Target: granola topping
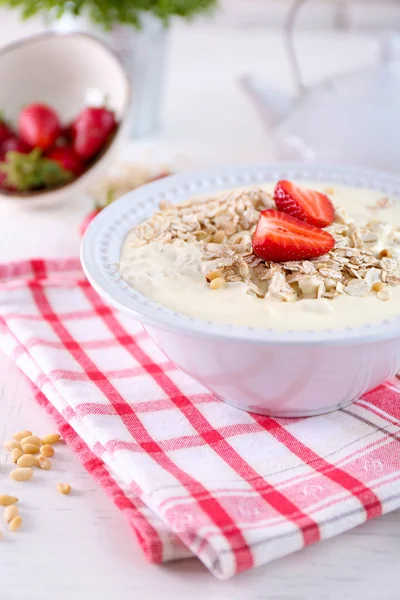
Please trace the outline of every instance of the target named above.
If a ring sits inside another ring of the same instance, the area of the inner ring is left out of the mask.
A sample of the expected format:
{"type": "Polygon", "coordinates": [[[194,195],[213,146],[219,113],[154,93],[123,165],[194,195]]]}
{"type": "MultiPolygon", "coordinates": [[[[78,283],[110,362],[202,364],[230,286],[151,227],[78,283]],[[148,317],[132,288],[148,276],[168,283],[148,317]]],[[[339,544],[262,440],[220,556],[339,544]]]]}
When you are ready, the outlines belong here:
{"type": "MultiPolygon", "coordinates": [[[[328,192],[335,207],[335,220],[326,230],[334,237],[335,245],[331,251],[315,259],[280,262],[266,261],[252,253],[252,237],[261,211],[275,208],[272,192],[275,184],[266,184],[261,187],[229,191],[217,196],[192,198],[179,205],[162,202],[159,211],[129,233],[122,248],[119,268],[122,278],[143,294],[158,303],[182,313],[209,320],[285,330],[289,328],[300,329],[354,326],[400,314],[400,204],[391,199],[382,200],[380,192],[336,186],[328,192]]],[[[331,186],[315,183],[315,188],[325,192],[331,186]]]]}
{"type": "MultiPolygon", "coordinates": [[[[327,254],[314,260],[296,261],[277,263],[265,261],[254,255],[252,249],[251,238],[262,210],[276,207],[271,195],[259,187],[246,190],[234,190],[217,197],[193,198],[180,205],[161,203],[160,210],[133,231],[128,242],[134,247],[139,247],[155,242],[166,244],[186,243],[198,246],[204,265],[204,276],[211,289],[219,289],[223,283],[244,283],[249,293],[261,298],[285,302],[293,302],[303,299],[333,299],[340,294],[361,297],[374,290],[374,283],[381,282],[389,286],[400,285],[400,261],[381,250],[382,241],[387,245],[397,244],[400,252],[400,227],[386,224],[375,219],[360,228],[344,208],[337,207],[333,224],[325,229],[336,239],[335,247],[327,254]],[[219,286],[215,283],[217,272],[219,286]]],[[[382,288],[376,295],[380,298],[387,297],[382,288]]],[[[383,206],[390,205],[387,198],[383,206]]]]}

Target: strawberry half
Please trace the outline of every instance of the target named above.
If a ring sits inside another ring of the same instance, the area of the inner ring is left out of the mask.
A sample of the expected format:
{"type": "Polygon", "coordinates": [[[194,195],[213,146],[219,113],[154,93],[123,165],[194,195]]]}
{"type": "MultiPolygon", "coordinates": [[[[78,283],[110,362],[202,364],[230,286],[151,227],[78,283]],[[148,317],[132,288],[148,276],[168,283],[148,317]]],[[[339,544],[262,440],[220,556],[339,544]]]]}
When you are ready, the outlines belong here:
{"type": "Polygon", "coordinates": [[[335,210],[333,205],[329,198],[324,194],[320,192],[300,187],[289,181],[285,180],[281,180],[276,185],[274,193],[274,199],[278,210],[282,211],[300,220],[308,223],[317,227],[326,227],[333,222],[335,214],[335,210]]]}
{"type": "Polygon", "coordinates": [[[261,212],[252,240],[253,253],[266,261],[281,262],[311,259],[323,255],[332,249],[335,244],[334,238],[326,231],[304,222],[277,210],[270,209],[261,212]]]}

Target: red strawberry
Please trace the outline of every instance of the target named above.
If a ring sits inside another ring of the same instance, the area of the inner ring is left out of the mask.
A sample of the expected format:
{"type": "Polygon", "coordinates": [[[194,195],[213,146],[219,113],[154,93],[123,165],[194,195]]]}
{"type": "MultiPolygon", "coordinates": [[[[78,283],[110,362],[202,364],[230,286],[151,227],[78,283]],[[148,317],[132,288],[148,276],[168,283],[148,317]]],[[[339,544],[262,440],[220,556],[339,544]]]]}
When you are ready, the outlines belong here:
{"type": "Polygon", "coordinates": [[[253,253],[266,261],[281,262],[310,259],[323,255],[332,249],[335,244],[335,240],[328,232],[276,210],[271,209],[261,212],[252,240],[253,253]]]}
{"type": "Polygon", "coordinates": [[[50,149],[55,143],[61,132],[61,127],[59,119],[55,111],[43,104],[32,104],[25,107],[20,114],[18,124],[19,134],[22,140],[32,147],[37,147],[46,150],[50,149]]]}
{"type": "Polygon", "coordinates": [[[77,155],[84,160],[88,160],[94,157],[103,147],[116,128],[117,124],[114,113],[106,108],[85,108],[72,124],[73,142],[73,147],[77,155]]]}
{"type": "Polygon", "coordinates": [[[26,143],[14,136],[13,136],[0,143],[0,160],[2,161],[6,158],[6,154],[10,151],[18,152],[23,154],[27,154],[32,150],[26,143]]]}
{"type": "Polygon", "coordinates": [[[162,171],[156,175],[152,176],[149,180],[149,182],[153,182],[164,178],[172,174],[166,171],[162,171]]]}
{"type": "Polygon", "coordinates": [[[325,227],[333,223],[335,211],[332,203],[326,195],[320,192],[300,187],[289,181],[285,180],[281,180],[276,185],[274,195],[274,199],[278,210],[282,211],[290,215],[317,227],[325,227]]]}
{"type": "Polygon", "coordinates": [[[12,131],[8,125],[0,118],[0,143],[4,142],[6,140],[14,135],[12,131]]]}
{"type": "Polygon", "coordinates": [[[77,176],[81,175],[84,169],[84,164],[81,159],[77,156],[72,148],[67,146],[59,146],[61,147],[56,147],[46,154],[46,157],[59,163],[65,170],[70,172],[74,175],[77,176]]]}
{"type": "Polygon", "coordinates": [[[96,208],[86,215],[86,216],[81,224],[79,228],[79,233],[81,237],[83,236],[86,230],[90,224],[99,213],[101,212],[102,208],[98,207],[96,207],[96,208]]]}

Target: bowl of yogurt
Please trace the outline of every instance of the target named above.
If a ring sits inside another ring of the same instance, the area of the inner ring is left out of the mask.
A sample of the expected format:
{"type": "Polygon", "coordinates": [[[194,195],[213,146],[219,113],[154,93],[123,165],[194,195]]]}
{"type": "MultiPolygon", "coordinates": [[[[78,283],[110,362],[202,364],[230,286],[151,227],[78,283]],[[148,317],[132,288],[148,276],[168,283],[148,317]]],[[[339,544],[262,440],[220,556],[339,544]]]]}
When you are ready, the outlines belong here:
{"type": "Polygon", "coordinates": [[[340,409],[392,376],[400,370],[400,177],[382,173],[354,169],[282,164],[218,169],[206,172],[171,176],[131,192],[101,212],[83,237],[81,253],[82,265],[91,284],[108,303],[142,324],[153,340],[172,362],[230,405],[246,411],[281,417],[311,416],[340,409]],[[278,182],[289,184],[294,196],[282,200],[277,196],[278,182]]]}

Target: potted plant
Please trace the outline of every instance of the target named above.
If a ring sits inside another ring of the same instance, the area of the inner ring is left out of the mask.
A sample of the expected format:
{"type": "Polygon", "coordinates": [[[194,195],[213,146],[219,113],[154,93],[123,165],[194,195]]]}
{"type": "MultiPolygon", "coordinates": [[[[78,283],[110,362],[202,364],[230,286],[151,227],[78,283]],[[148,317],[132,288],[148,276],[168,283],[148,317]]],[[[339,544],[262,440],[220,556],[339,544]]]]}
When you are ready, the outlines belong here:
{"type": "Polygon", "coordinates": [[[96,35],[109,43],[121,59],[133,82],[132,109],[132,136],[137,137],[154,133],[158,127],[163,67],[166,48],[167,28],[173,18],[177,17],[189,19],[213,9],[219,0],[46,0],[42,3],[35,0],[0,0],[0,5],[19,10],[24,20],[34,16],[42,15],[48,28],[61,32],[83,31],[96,35]]]}

